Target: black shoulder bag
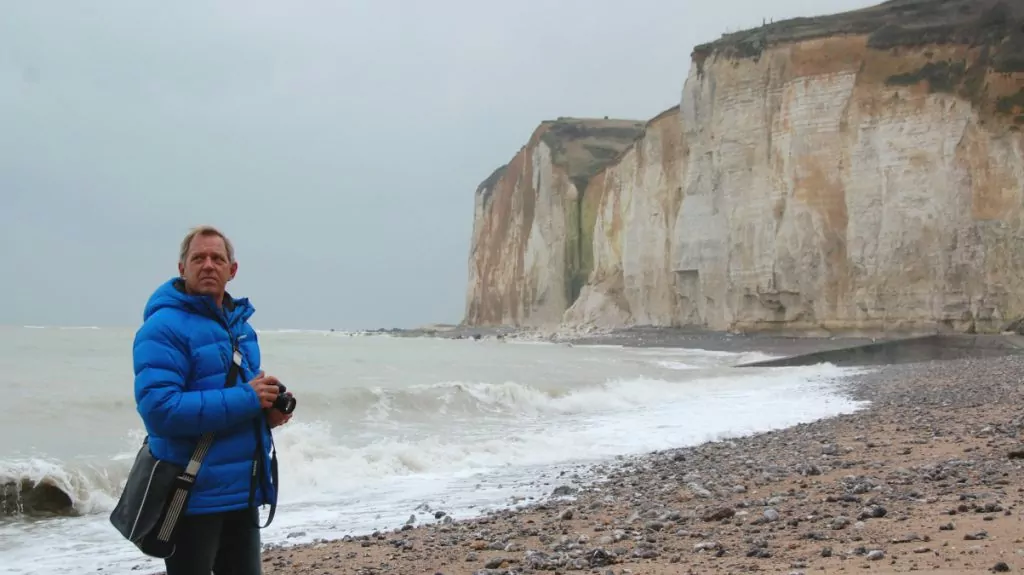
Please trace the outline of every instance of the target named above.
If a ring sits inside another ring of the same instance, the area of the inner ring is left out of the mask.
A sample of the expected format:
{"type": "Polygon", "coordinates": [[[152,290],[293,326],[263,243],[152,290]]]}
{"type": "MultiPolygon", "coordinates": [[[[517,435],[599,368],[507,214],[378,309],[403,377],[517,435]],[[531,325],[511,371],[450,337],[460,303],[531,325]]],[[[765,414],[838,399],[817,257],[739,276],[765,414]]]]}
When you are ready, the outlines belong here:
{"type": "MultiPolygon", "coordinates": [[[[110,521],[119,532],[145,554],[155,558],[166,559],[175,552],[174,535],[187,507],[191,491],[202,463],[214,440],[214,433],[206,433],[200,439],[186,467],[155,458],[150,451],[147,436],[136,457],[119,500],[110,515],[110,521]]],[[[225,387],[230,388],[237,383],[241,358],[236,347],[233,352],[225,387]]]]}

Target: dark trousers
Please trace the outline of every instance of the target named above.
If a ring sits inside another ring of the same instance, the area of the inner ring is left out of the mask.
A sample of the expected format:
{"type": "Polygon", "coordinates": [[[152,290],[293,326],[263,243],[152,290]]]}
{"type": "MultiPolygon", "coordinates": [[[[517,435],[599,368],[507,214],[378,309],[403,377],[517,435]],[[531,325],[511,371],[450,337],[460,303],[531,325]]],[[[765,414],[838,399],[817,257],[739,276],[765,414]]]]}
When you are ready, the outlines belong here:
{"type": "Polygon", "coordinates": [[[221,513],[185,516],[177,528],[176,537],[176,549],[173,555],[165,560],[166,575],[209,575],[211,571],[215,575],[261,575],[261,553],[260,532],[256,525],[258,514],[257,508],[221,513]]]}

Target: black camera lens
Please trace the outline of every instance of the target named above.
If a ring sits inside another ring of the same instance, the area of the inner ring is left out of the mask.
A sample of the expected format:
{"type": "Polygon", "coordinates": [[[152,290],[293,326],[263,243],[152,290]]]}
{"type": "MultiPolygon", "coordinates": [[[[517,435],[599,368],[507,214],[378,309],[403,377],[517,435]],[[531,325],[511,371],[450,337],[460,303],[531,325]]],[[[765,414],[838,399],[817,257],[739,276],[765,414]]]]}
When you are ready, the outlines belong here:
{"type": "Polygon", "coordinates": [[[272,405],[272,408],[276,409],[285,414],[289,414],[293,412],[296,406],[296,400],[287,390],[286,386],[280,383],[276,383],[279,388],[279,394],[272,405]]]}
{"type": "Polygon", "coordinates": [[[294,397],[290,395],[279,395],[271,406],[285,414],[289,414],[293,412],[296,406],[296,401],[294,397]]]}

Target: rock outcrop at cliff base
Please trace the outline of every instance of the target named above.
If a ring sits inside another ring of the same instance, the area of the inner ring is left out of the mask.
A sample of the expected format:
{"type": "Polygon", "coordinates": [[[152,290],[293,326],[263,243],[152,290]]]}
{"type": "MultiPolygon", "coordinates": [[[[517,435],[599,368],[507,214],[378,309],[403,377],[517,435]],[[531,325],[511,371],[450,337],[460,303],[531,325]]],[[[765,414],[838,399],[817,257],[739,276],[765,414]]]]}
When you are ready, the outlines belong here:
{"type": "Polygon", "coordinates": [[[572,185],[534,139],[517,158],[530,153],[529,170],[515,160],[478,189],[466,323],[619,327],[633,325],[694,326],[715,330],[829,332],[930,331],[997,331],[1024,311],[1024,1],[897,0],[866,9],[837,15],[792,20],[734,34],[695,48],[679,105],[637,127],[637,137],[617,140],[622,150],[589,164],[594,173],[572,185]],[[572,237],[589,244],[566,256],[565,221],[578,226],[572,237]],[[491,191],[518,189],[503,202],[480,200],[491,191]],[[579,205],[579,217],[566,216],[565,205],[579,205]]]}

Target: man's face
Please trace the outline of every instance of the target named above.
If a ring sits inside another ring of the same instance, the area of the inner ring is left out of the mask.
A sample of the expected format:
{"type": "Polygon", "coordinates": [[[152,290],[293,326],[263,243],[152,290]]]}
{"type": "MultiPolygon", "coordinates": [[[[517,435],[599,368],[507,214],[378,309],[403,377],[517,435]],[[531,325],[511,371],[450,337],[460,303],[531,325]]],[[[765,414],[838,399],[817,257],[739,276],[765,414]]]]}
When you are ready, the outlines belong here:
{"type": "Polygon", "coordinates": [[[192,241],[184,263],[179,263],[179,272],[184,279],[189,292],[197,294],[214,296],[218,300],[225,293],[227,283],[234,278],[237,268],[237,263],[229,261],[225,244],[222,238],[216,235],[197,235],[192,241]]]}

